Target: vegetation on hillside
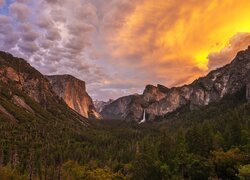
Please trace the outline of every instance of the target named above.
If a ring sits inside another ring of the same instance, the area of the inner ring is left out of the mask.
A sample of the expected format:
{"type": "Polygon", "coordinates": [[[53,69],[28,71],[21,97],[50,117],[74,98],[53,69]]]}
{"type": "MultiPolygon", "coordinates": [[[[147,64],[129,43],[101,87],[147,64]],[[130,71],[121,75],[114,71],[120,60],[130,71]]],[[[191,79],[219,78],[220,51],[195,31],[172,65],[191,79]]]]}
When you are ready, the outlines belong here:
{"type": "Polygon", "coordinates": [[[201,109],[189,112],[184,110],[166,117],[160,122],[141,125],[133,123],[124,123],[115,121],[105,122],[94,122],[88,127],[83,127],[68,122],[75,122],[63,116],[56,118],[53,113],[45,110],[38,104],[22,94],[32,104],[32,108],[36,111],[35,115],[23,109],[12,104],[8,96],[8,90],[4,91],[5,87],[1,86],[0,104],[14,115],[18,122],[11,121],[4,115],[0,113],[0,177],[7,179],[119,179],[158,179],[182,179],[186,178],[197,179],[219,178],[224,179],[248,179],[250,175],[250,133],[249,129],[250,115],[250,104],[245,103],[244,90],[234,95],[227,97],[219,103],[215,103],[201,109]]]}

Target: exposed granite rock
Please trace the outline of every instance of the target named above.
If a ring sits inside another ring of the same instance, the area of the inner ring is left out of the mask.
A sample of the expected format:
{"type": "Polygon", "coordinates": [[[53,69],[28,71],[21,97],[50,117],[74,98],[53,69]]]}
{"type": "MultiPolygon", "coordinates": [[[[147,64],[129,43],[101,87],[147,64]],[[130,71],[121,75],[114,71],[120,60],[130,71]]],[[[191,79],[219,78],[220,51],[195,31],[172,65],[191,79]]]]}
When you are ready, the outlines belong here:
{"type": "Polygon", "coordinates": [[[106,106],[104,108],[101,113],[102,117],[105,119],[125,119],[128,117],[129,117],[128,121],[136,121],[142,117],[143,106],[148,106],[146,101],[144,100],[142,95],[132,95],[128,96],[120,98],[117,100],[106,106]]]}
{"type": "Polygon", "coordinates": [[[32,113],[34,113],[33,109],[26,103],[24,99],[16,95],[15,94],[12,98],[13,103],[18,106],[23,108],[32,113]]]}
{"type": "MultiPolygon", "coordinates": [[[[74,125],[79,123],[86,126],[90,125],[86,118],[83,117],[77,113],[67,106],[65,102],[54,92],[50,83],[48,79],[23,59],[12,56],[11,54],[0,51],[0,93],[0,100],[7,98],[8,103],[20,107],[24,109],[28,112],[34,114],[34,116],[44,117],[48,117],[55,120],[56,118],[67,120],[69,124],[74,125]],[[38,110],[36,104],[43,108],[44,112],[38,110]]],[[[11,119],[15,120],[14,116],[8,112],[4,106],[4,102],[1,106],[1,112],[11,119]]]]}
{"type": "Polygon", "coordinates": [[[169,89],[161,85],[159,85],[156,87],[152,85],[147,85],[143,93],[143,98],[149,103],[153,103],[159,101],[164,98],[166,97],[166,93],[170,90],[169,89]]]}
{"type": "Polygon", "coordinates": [[[250,77],[250,46],[247,50],[239,52],[233,61],[229,64],[225,66],[210,72],[207,76],[199,78],[192,83],[191,84],[179,87],[174,87],[169,89],[163,86],[159,85],[157,87],[150,85],[146,86],[145,90],[143,95],[133,95],[120,98],[115,101],[109,105],[105,107],[101,113],[105,118],[113,117],[124,120],[128,121],[133,120],[138,122],[141,119],[144,109],[146,110],[147,120],[154,120],[156,116],[161,116],[174,111],[179,108],[185,106],[189,106],[191,110],[199,107],[208,105],[209,103],[218,101],[226,95],[228,94],[232,94],[236,92],[247,85],[249,81],[250,77]]]}
{"type": "Polygon", "coordinates": [[[108,105],[114,101],[115,100],[110,99],[109,101],[105,102],[106,101],[102,101],[94,100],[93,102],[96,110],[99,114],[104,108],[104,107],[108,105]]]}
{"type": "Polygon", "coordinates": [[[78,79],[70,75],[57,75],[53,76],[47,76],[47,77],[51,84],[53,88],[53,89],[57,94],[60,97],[66,102],[68,106],[79,113],[83,116],[87,118],[94,118],[99,119],[100,115],[95,109],[93,102],[91,98],[86,91],[86,87],[85,82],[78,79]]]}
{"type": "Polygon", "coordinates": [[[52,88],[49,82],[40,72],[35,69],[28,63],[24,60],[23,59],[14,57],[10,54],[4,52],[0,52],[0,81],[7,84],[10,83],[33,99],[37,102],[41,104],[46,108],[47,104],[49,98],[54,98],[55,102],[60,103],[59,99],[52,89],[52,88]]]}

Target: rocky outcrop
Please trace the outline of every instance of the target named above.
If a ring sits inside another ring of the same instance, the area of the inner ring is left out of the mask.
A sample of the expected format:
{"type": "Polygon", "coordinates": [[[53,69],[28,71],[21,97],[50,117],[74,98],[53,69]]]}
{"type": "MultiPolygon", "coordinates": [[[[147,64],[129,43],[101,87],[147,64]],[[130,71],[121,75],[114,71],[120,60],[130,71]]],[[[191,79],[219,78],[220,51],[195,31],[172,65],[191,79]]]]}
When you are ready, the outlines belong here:
{"type": "Polygon", "coordinates": [[[23,108],[28,111],[32,113],[35,113],[31,107],[26,103],[24,99],[16,95],[15,94],[12,98],[13,103],[18,106],[23,108]]]}
{"type": "Polygon", "coordinates": [[[86,87],[85,82],[78,79],[70,75],[56,75],[54,76],[47,76],[47,77],[51,84],[53,88],[54,92],[66,102],[69,107],[76,111],[83,116],[87,118],[92,118],[99,119],[100,117],[99,113],[96,111],[93,102],[91,98],[86,91],[86,87]]]}
{"type": "Polygon", "coordinates": [[[113,102],[115,100],[110,99],[110,100],[106,102],[104,101],[95,100],[93,101],[96,111],[100,113],[104,108],[106,106],[113,102]]]}
{"type": "Polygon", "coordinates": [[[142,95],[131,95],[129,96],[121,97],[110,104],[106,106],[105,106],[101,113],[102,117],[105,119],[125,119],[129,116],[130,120],[136,120],[142,117],[143,105],[145,103],[144,107],[145,105],[146,107],[146,101],[144,100],[142,95]]]}
{"type": "Polygon", "coordinates": [[[2,52],[0,50],[0,110],[8,119],[18,121],[20,118],[21,120],[28,119],[41,119],[56,120],[65,121],[66,124],[72,125],[81,124],[85,126],[89,124],[86,118],[83,117],[77,113],[67,106],[65,102],[54,92],[50,83],[48,79],[23,59],[15,57],[8,53],[2,52]],[[13,108],[18,110],[18,112],[13,113],[13,108]],[[29,116],[24,116],[28,114],[33,114],[29,116]],[[19,110],[21,114],[18,115],[19,110]]]}
{"type": "Polygon", "coordinates": [[[212,102],[220,101],[224,96],[228,94],[232,94],[236,92],[247,85],[249,81],[250,77],[250,46],[247,50],[239,52],[233,61],[229,64],[223,67],[210,72],[207,76],[199,78],[192,83],[191,84],[179,87],[167,88],[163,86],[159,85],[157,87],[150,85],[146,86],[144,93],[141,95],[134,95],[120,98],[115,101],[109,105],[105,107],[101,113],[105,117],[110,117],[114,115],[117,119],[119,119],[130,121],[140,121],[145,108],[147,120],[154,120],[156,116],[162,116],[184,106],[188,106],[191,110],[200,107],[205,106],[212,102]]]}
{"type": "Polygon", "coordinates": [[[59,99],[52,89],[50,84],[48,80],[41,73],[35,69],[28,63],[24,60],[20,58],[16,58],[14,57],[10,54],[4,52],[0,52],[0,81],[3,83],[7,84],[11,84],[16,88],[24,93],[37,102],[41,104],[46,108],[48,101],[52,98],[56,103],[60,103],[61,100],[59,99]]]}

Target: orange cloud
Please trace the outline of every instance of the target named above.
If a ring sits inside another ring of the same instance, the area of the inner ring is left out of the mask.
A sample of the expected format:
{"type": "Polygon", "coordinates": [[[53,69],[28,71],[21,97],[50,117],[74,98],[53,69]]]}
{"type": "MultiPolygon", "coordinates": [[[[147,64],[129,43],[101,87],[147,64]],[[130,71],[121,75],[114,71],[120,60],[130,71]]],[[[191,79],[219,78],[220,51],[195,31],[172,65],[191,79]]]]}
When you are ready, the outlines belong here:
{"type": "MultiPolygon", "coordinates": [[[[201,1],[197,0],[156,0],[143,0],[136,3],[133,11],[128,13],[121,27],[108,39],[110,50],[112,57],[122,65],[127,67],[136,68],[147,71],[157,79],[163,79],[163,83],[167,85],[176,85],[188,82],[205,73],[209,70],[209,56],[212,52],[214,56],[224,48],[230,46],[230,40],[236,33],[250,32],[250,22],[249,24],[250,14],[249,9],[250,5],[250,1],[246,0],[239,1],[235,0],[227,0],[223,1],[215,0],[205,0],[201,1]]],[[[232,54],[244,47],[247,43],[235,48],[229,52],[232,54]]]]}

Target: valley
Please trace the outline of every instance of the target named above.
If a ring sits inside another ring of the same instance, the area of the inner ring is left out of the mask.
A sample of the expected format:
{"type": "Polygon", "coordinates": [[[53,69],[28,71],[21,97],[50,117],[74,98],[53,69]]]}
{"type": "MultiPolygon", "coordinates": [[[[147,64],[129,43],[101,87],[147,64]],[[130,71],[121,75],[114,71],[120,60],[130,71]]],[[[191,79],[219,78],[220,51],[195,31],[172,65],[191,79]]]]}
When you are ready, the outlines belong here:
{"type": "Polygon", "coordinates": [[[46,77],[32,67],[24,60],[3,52],[0,53],[0,157],[0,177],[7,179],[134,179],[203,179],[214,178],[229,179],[246,178],[245,169],[249,168],[249,133],[250,107],[246,95],[249,76],[249,65],[250,61],[248,48],[245,52],[241,52],[231,64],[212,72],[207,76],[195,81],[191,86],[194,92],[203,92],[204,96],[190,95],[185,99],[183,94],[173,96],[174,91],[183,92],[188,86],[170,89],[160,85],[156,87],[148,85],[142,95],[133,95],[121,98],[106,104],[101,112],[103,117],[107,111],[116,113],[118,108],[123,109],[126,115],[119,113],[110,118],[102,119],[94,117],[89,119],[89,115],[97,114],[92,100],[87,94],[84,83],[70,76],[46,77]],[[158,112],[159,105],[164,107],[165,103],[167,107],[172,106],[176,109],[164,114],[154,114],[149,121],[150,112],[158,112]],[[228,84],[223,83],[227,90],[216,91],[212,88],[220,87],[217,83],[229,76],[228,84]],[[138,121],[142,117],[141,110],[146,109],[145,122],[138,125],[138,121]],[[80,111],[75,104],[83,104],[84,111],[80,111]],[[218,82],[209,79],[218,74],[218,82]],[[88,116],[83,117],[80,112],[88,112],[88,116]],[[71,83],[75,81],[75,85],[64,85],[66,82],[71,83]],[[177,102],[177,106],[172,104],[168,102],[177,102]],[[150,108],[156,107],[155,111],[146,108],[150,108]],[[217,82],[216,86],[211,82],[217,82]],[[212,97],[207,100],[208,96],[212,97]]]}

